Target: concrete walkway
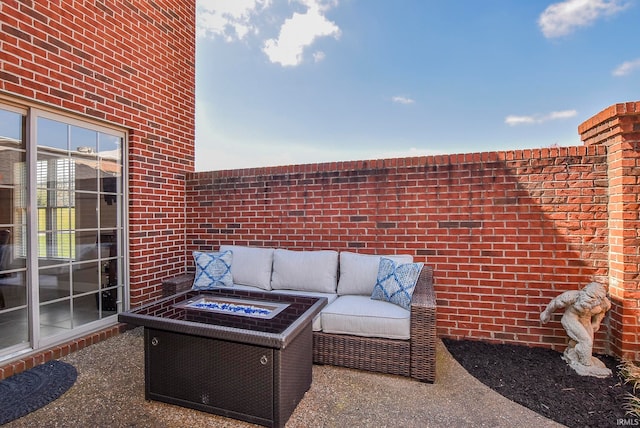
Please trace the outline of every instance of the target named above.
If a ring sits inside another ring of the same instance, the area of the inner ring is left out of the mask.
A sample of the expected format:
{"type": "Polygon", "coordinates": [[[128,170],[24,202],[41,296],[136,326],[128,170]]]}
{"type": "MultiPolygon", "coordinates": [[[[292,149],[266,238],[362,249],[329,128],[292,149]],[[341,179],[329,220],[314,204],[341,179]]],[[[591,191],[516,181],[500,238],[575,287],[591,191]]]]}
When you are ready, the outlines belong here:
{"type": "MultiPolygon", "coordinates": [[[[351,427],[512,427],[517,426],[558,427],[562,426],[499,395],[468,374],[451,356],[442,343],[438,341],[437,356],[437,378],[435,384],[426,384],[396,376],[378,374],[329,366],[313,366],[313,384],[287,423],[286,427],[351,427]]],[[[5,426],[8,427],[31,427],[35,426],[62,427],[72,426],[157,428],[206,426],[225,427],[248,427],[253,425],[205,413],[166,404],[144,400],[144,366],[142,329],[138,328],[81,350],[62,359],[76,367],[79,373],[77,383],[59,399],[45,407],[5,426]]]]}

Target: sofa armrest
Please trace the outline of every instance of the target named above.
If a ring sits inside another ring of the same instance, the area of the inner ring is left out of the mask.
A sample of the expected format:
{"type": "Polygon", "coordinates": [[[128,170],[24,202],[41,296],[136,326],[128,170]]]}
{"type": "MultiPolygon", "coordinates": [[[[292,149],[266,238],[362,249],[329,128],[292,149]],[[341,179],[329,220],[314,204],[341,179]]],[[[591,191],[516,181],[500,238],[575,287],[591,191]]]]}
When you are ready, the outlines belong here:
{"type": "Polygon", "coordinates": [[[435,350],[437,337],[436,334],[436,303],[435,294],[433,286],[433,272],[432,268],[428,266],[424,266],[420,274],[412,300],[411,306],[410,327],[411,347],[410,351],[411,369],[411,377],[424,382],[435,382],[435,350]]]}
{"type": "Polygon", "coordinates": [[[188,273],[168,278],[162,281],[162,285],[163,297],[165,297],[188,290],[192,287],[194,279],[194,274],[188,273]]]}
{"type": "Polygon", "coordinates": [[[436,308],[436,302],[433,284],[433,269],[429,266],[423,266],[416,284],[412,298],[411,305],[432,307],[436,308]]]}

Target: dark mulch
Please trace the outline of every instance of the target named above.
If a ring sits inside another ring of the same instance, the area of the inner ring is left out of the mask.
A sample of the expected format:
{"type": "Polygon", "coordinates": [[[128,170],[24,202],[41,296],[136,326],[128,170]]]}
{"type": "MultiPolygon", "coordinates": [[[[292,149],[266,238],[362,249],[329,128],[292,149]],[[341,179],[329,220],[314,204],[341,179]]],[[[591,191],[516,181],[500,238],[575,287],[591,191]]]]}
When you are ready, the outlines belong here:
{"type": "Polygon", "coordinates": [[[630,416],[626,415],[623,406],[626,402],[626,396],[634,390],[629,383],[625,384],[618,368],[620,361],[612,357],[600,355],[596,356],[613,371],[613,376],[605,379],[579,376],[561,359],[562,353],[543,348],[531,348],[526,346],[493,344],[477,341],[443,339],[444,344],[455,359],[472,375],[483,383],[504,396],[548,418],[572,428],[620,426],[620,419],[629,420],[630,416]]]}

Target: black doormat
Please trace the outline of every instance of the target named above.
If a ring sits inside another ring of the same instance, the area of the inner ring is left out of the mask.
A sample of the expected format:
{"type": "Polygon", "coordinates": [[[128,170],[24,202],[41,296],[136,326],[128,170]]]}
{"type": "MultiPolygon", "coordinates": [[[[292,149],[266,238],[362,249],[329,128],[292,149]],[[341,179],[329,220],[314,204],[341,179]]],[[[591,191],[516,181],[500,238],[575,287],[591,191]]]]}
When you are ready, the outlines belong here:
{"type": "Polygon", "coordinates": [[[0,425],[4,424],[21,417],[44,406],[59,397],[73,385],[77,377],[77,372],[74,366],[57,360],[53,360],[12,376],[0,382],[0,425]]]}

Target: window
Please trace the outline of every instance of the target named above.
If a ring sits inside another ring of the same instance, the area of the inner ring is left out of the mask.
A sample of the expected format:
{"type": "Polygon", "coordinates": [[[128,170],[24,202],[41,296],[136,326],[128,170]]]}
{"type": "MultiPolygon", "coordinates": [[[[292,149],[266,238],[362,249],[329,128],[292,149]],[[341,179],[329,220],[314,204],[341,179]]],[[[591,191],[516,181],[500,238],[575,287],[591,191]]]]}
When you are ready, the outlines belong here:
{"type": "Polygon", "coordinates": [[[37,161],[37,197],[38,219],[38,243],[39,257],[59,258],[70,258],[74,257],[73,250],[74,234],[75,205],[73,187],[75,180],[75,169],[68,159],[54,159],[47,161],[37,161]],[[55,189],[48,189],[49,184],[55,185],[55,189]],[[60,231],[60,234],[52,234],[51,230],[60,231]]]}

